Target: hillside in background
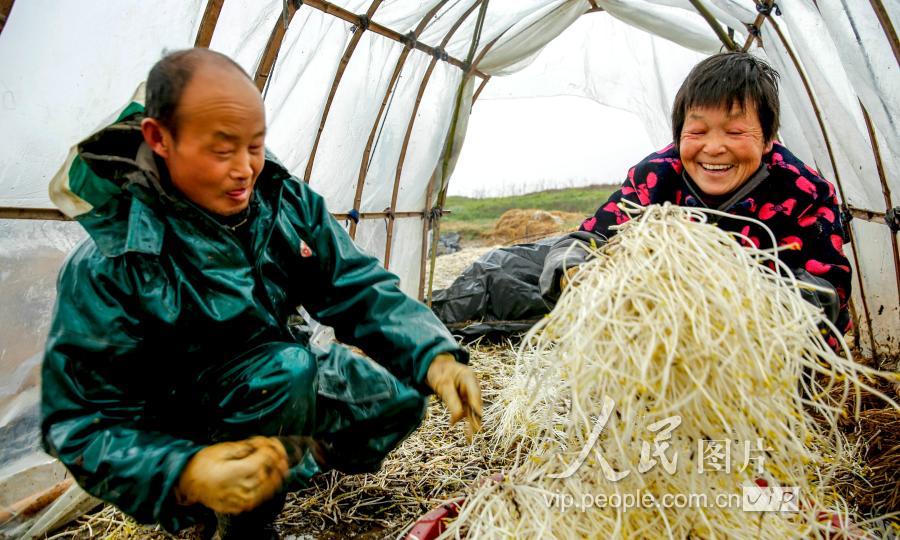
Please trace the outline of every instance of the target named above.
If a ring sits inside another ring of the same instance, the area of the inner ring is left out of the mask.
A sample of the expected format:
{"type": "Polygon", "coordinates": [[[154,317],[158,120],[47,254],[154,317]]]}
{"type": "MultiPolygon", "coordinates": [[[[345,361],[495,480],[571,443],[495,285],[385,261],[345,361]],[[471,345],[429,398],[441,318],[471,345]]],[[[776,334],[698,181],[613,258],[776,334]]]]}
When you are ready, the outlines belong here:
{"type": "Polygon", "coordinates": [[[513,209],[535,209],[550,212],[559,212],[565,215],[564,229],[573,229],[586,217],[593,214],[597,207],[608,198],[614,188],[610,186],[589,186],[585,187],[542,191],[515,196],[488,198],[474,198],[455,196],[448,197],[445,206],[451,213],[443,218],[441,225],[442,234],[457,232],[461,235],[462,240],[468,243],[484,243],[490,241],[497,220],[507,211],[513,209]]]}

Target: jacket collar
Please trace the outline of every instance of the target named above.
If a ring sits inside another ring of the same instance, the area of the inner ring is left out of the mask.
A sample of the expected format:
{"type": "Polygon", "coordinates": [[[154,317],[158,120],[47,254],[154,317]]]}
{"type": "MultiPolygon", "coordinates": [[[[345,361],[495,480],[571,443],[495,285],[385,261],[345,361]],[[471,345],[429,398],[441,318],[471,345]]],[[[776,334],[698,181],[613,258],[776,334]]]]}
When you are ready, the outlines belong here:
{"type": "Polygon", "coordinates": [[[90,211],[75,217],[92,238],[103,255],[110,257],[117,257],[130,252],[158,255],[162,249],[165,225],[159,214],[159,208],[164,201],[173,198],[161,188],[159,172],[150,149],[144,142],[140,130],[140,115],[133,116],[100,131],[79,144],[77,159],[70,170],[69,183],[75,193],[93,206],[90,211]]]}
{"type": "Polygon", "coordinates": [[[726,199],[722,200],[718,205],[712,206],[706,203],[708,197],[704,196],[686,170],[682,170],[682,178],[685,185],[692,195],[700,201],[705,206],[720,211],[726,211],[730,208],[743,200],[770,176],[769,169],[765,164],[761,164],[757,171],[726,199]]]}

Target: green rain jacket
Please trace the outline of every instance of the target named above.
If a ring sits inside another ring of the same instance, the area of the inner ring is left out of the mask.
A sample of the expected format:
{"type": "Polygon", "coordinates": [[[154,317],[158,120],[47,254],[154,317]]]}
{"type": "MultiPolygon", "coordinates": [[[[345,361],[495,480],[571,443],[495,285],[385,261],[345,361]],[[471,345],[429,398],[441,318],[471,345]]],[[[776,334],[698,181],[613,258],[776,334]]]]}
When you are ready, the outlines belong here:
{"type": "MultiPolygon", "coordinates": [[[[77,219],[91,236],[76,248],[60,271],[57,302],[45,354],[42,378],[42,432],[45,449],[64,463],[82,487],[143,522],[159,522],[169,530],[179,529],[173,489],[187,461],[204,446],[202,426],[197,426],[196,437],[172,435],[163,428],[148,430],[146,420],[169,405],[176,388],[189,388],[199,372],[267,342],[295,342],[286,322],[302,304],[315,319],[333,327],[339,341],[358,346],[403,382],[426,395],[431,392],[424,381],[429,364],[438,353],[450,352],[463,362],[469,358],[431,311],[399,290],[398,278],[357,248],[342,227],[329,215],[322,198],[268,154],[254,191],[249,254],[232,232],[187,200],[162,190],[151,151],[143,142],[139,126],[143,109],[134,103],[121,114],[119,121],[82,142],[69,170],[67,190],[93,207],[77,219]]],[[[192,411],[179,411],[190,422],[192,411]]]]}

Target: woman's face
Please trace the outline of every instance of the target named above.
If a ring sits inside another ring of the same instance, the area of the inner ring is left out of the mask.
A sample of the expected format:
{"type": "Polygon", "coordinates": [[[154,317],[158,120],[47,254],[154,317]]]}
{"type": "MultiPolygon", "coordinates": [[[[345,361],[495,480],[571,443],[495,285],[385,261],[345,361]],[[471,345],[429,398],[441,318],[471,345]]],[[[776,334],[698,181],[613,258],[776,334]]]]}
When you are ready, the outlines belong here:
{"type": "Polygon", "coordinates": [[[762,161],[762,156],[770,151],[773,143],[765,141],[755,105],[749,102],[743,110],[735,104],[730,111],[720,108],[692,108],[687,111],[680,138],[680,156],[685,169],[700,189],[707,195],[718,196],[727,194],[737,189],[755,173],[762,161]]]}

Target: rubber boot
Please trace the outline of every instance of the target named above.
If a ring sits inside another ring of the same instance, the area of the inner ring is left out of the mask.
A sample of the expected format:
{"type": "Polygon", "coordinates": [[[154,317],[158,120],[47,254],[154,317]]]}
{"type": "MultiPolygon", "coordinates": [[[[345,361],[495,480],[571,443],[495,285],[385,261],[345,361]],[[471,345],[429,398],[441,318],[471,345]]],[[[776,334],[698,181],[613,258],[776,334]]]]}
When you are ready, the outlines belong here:
{"type": "Polygon", "coordinates": [[[239,514],[230,515],[217,513],[218,525],[214,540],[279,540],[281,536],[274,522],[282,511],[285,503],[286,493],[280,493],[253,510],[239,514]]]}

